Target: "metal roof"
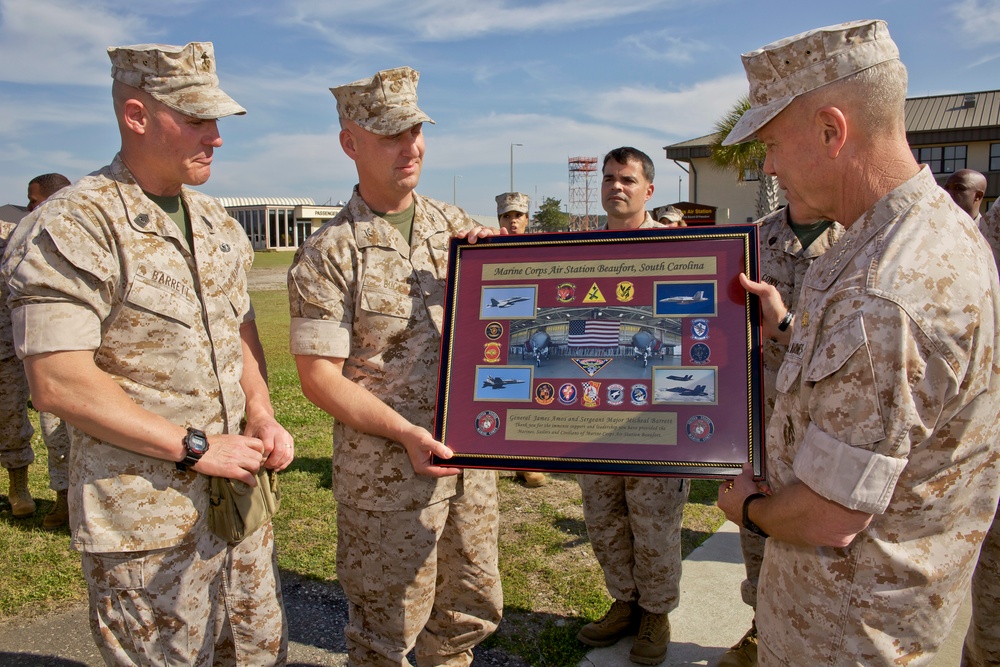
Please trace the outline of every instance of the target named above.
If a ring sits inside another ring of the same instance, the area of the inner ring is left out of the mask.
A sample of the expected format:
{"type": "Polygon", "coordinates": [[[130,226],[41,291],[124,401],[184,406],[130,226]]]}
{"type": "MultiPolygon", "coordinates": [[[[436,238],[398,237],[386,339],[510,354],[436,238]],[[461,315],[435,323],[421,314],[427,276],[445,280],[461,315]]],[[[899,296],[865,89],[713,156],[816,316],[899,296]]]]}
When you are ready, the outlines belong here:
{"type": "Polygon", "coordinates": [[[259,207],[263,206],[280,207],[292,207],[302,205],[315,205],[313,198],[299,197],[221,197],[217,199],[227,208],[236,207],[259,207]]]}
{"type": "Polygon", "coordinates": [[[1000,127],[1000,90],[912,98],[906,99],[906,132],[923,132],[945,130],[972,129],[991,127],[1000,127]]]}

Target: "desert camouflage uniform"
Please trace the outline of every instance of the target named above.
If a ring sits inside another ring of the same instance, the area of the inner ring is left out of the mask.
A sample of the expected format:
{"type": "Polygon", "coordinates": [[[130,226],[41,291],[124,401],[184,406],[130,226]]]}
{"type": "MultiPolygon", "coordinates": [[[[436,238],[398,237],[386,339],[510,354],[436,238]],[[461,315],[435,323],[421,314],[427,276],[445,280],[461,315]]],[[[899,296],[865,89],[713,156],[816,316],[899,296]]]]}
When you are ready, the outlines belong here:
{"type": "MultiPolygon", "coordinates": [[[[21,468],[34,462],[34,452],[31,446],[33,431],[27,412],[29,389],[22,362],[17,358],[14,349],[10,310],[7,304],[9,292],[5,281],[0,280],[0,389],[0,462],[4,469],[21,468]]],[[[9,236],[17,225],[0,220],[0,256],[2,256],[9,236]]]]}
{"type": "MultiPolygon", "coordinates": [[[[654,220],[647,210],[645,213],[645,218],[642,224],[636,229],[640,229],[663,228],[667,226],[655,220],[654,220]]],[[[607,222],[598,230],[608,230],[607,222]]]]}
{"type": "Polygon", "coordinates": [[[41,435],[47,450],[49,479],[49,488],[54,491],[67,491],[69,486],[68,470],[70,447],[70,440],[67,425],[61,419],[50,413],[40,411],[39,418],[41,435]]]}
{"type": "MultiPolygon", "coordinates": [[[[786,307],[794,312],[798,309],[799,291],[806,271],[815,258],[823,254],[842,236],[845,229],[836,221],[811,243],[808,248],[803,249],[798,238],[788,222],[788,208],[784,207],[761,219],[759,232],[760,242],[759,257],[761,281],[772,285],[777,289],[786,307]]],[[[748,605],[756,609],[757,588],[765,544],[764,538],[740,527],[740,540],[747,577],[741,584],[742,599],[748,605]]],[[[787,348],[778,342],[766,339],[762,344],[764,401],[763,408],[763,422],[765,428],[773,411],[776,394],[776,378],[787,348]]]]}
{"type": "MultiPolygon", "coordinates": [[[[11,278],[15,340],[19,356],[71,350],[93,350],[96,366],[113,377],[136,404],[177,424],[200,428],[211,434],[238,433],[246,399],[240,384],[243,362],[239,325],[254,318],[245,283],[253,254],[246,236],[217,201],[184,187],[181,194],[189,215],[194,243],[193,255],[175,223],[143,193],[119,156],[111,165],[58,192],[16,230],[3,272],[11,278]]],[[[283,662],[287,636],[270,528],[237,545],[229,545],[208,530],[209,478],[193,471],[177,472],[174,462],[135,454],[71,428],[69,507],[73,546],[84,552],[83,565],[91,592],[91,628],[107,662],[128,662],[139,654],[156,654],[177,664],[211,664],[215,645],[216,658],[239,652],[238,665],[283,662]],[[128,606],[112,602],[127,595],[132,599],[128,606]],[[201,613],[207,625],[190,624],[201,613]],[[216,614],[203,613],[208,604],[216,614]]]]}
{"type": "MultiPolygon", "coordinates": [[[[681,527],[684,507],[690,488],[690,480],[660,477],[595,475],[576,475],[582,491],[584,516],[591,545],[603,571],[608,592],[616,600],[637,601],[642,608],[651,613],[667,613],[678,606],[681,569],[681,527]]],[[[639,229],[665,228],[663,224],[655,221],[647,211],[639,229]]]]}
{"type": "MultiPolygon", "coordinates": [[[[965,640],[961,663],[962,667],[992,667],[1000,664],[1000,624],[996,621],[1000,613],[1000,504],[988,534],[982,546],[972,584],[972,616],[965,640]]],[[[995,261],[1000,262],[1000,207],[995,204],[986,215],[979,217],[978,225],[992,250],[995,261]]]]}
{"type": "MultiPolygon", "coordinates": [[[[350,664],[406,664],[405,655],[415,645],[419,664],[468,665],[472,658],[472,648],[494,630],[500,619],[502,602],[497,559],[498,505],[494,471],[468,470],[458,477],[434,478],[416,475],[403,445],[350,428],[338,420],[334,427],[333,482],[338,508],[338,575],[350,603],[350,619],[346,633],[350,664]]],[[[344,359],[343,375],[371,392],[412,423],[429,429],[433,423],[449,242],[452,236],[473,226],[471,219],[458,208],[413,194],[416,202],[410,247],[392,226],[372,213],[356,189],[346,209],[310,237],[297,254],[289,273],[292,354],[344,359]]]]}
{"type": "Polygon", "coordinates": [[[778,396],[767,437],[768,478],[776,491],[799,480],[817,493],[847,507],[874,515],[870,524],[845,548],[808,548],[773,539],[767,540],[757,611],[760,665],[927,665],[947,635],[968,587],[980,543],[996,511],[998,496],[997,412],[1000,405],[996,355],[1000,298],[991,289],[998,279],[985,245],[968,216],[961,212],[924,166],[921,172],[880,200],[845,232],[838,245],[814,261],[804,279],[792,340],[777,379],[778,396]]]}

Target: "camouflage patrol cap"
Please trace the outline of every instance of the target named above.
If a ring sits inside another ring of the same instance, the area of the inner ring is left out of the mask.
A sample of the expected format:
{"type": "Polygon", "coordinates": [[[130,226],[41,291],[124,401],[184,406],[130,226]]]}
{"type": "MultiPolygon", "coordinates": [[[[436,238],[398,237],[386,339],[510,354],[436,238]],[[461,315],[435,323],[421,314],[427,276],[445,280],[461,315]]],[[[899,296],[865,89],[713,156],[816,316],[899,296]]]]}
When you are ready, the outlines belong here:
{"type": "Polygon", "coordinates": [[[881,20],[862,20],[816,29],[783,39],[741,56],[749,83],[751,105],[721,144],[729,146],[752,139],[758,130],[775,117],[798,96],[885,62],[899,59],[899,51],[889,34],[886,23],[881,20]]]}
{"type": "Polygon", "coordinates": [[[498,217],[510,211],[519,211],[527,214],[529,211],[529,206],[530,200],[527,194],[516,192],[508,192],[496,196],[497,212],[498,217]]]}
{"type": "Polygon", "coordinates": [[[417,105],[416,89],[420,73],[406,66],[377,72],[374,76],[330,89],[337,101],[337,109],[340,117],[351,120],[366,130],[382,136],[391,136],[407,130],[420,123],[426,122],[434,123],[417,105]]]}
{"type": "Polygon", "coordinates": [[[671,222],[681,222],[684,216],[683,212],[679,209],[671,205],[660,206],[653,209],[652,216],[655,220],[659,221],[666,217],[671,222]]]}
{"type": "Polygon", "coordinates": [[[213,44],[209,42],[192,42],[182,47],[158,44],[145,44],[107,48],[112,64],[112,77],[123,84],[146,91],[155,99],[178,112],[198,119],[215,119],[227,116],[245,114],[246,110],[219,88],[213,44]]]}

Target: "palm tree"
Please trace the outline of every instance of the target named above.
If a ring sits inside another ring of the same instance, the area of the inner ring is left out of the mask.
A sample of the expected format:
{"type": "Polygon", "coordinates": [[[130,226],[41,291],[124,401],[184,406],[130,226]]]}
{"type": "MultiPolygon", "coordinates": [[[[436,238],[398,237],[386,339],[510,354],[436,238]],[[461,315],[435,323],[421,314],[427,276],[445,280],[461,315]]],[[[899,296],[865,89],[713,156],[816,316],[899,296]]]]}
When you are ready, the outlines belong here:
{"type": "Polygon", "coordinates": [[[766,154],[766,150],[763,144],[755,139],[744,143],[723,147],[722,142],[743,115],[750,107],[750,102],[747,96],[742,96],[722,118],[717,121],[714,128],[715,136],[709,146],[712,162],[721,169],[735,172],[739,182],[744,182],[748,176],[756,176],[758,180],[758,193],[756,211],[758,220],[777,208],[779,204],[779,197],[777,179],[763,172],[763,165],[766,154]]]}

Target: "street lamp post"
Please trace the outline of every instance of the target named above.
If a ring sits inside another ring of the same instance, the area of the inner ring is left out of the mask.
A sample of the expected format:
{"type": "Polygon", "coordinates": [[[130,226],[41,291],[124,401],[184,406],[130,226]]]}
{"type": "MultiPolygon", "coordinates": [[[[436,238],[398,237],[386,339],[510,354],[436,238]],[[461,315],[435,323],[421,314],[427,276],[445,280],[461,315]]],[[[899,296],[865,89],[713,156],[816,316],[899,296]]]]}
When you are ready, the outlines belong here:
{"type": "Polygon", "coordinates": [[[457,179],[462,177],[459,175],[454,175],[453,180],[453,205],[457,206],[457,179]]]}
{"type": "Polygon", "coordinates": [[[511,143],[510,146],[510,192],[514,192],[514,172],[513,151],[514,146],[524,146],[520,143],[511,143]]]}

